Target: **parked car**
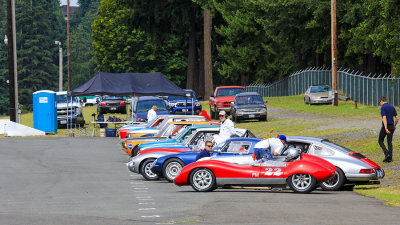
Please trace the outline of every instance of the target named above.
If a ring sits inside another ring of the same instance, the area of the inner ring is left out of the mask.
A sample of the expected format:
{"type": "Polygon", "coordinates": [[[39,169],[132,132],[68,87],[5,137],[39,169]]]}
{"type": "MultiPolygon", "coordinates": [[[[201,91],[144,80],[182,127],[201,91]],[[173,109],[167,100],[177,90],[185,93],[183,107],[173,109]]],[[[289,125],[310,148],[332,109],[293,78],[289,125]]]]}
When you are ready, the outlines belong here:
{"type": "MultiPolygon", "coordinates": [[[[167,155],[157,158],[153,164],[152,163],[151,171],[159,176],[163,176],[167,180],[172,183],[174,179],[179,173],[184,166],[196,161],[196,158],[199,152],[197,151],[186,151],[179,153],[175,154],[167,155]]],[[[227,161],[234,163],[238,163],[242,161],[240,158],[242,158],[246,155],[250,155],[253,153],[254,145],[261,140],[260,139],[250,138],[232,138],[234,139],[229,139],[223,144],[218,145],[214,147],[211,153],[215,156],[212,158],[217,160],[222,157],[227,161]]],[[[252,160],[247,163],[251,163],[254,161],[252,160]]]]}
{"type": "Polygon", "coordinates": [[[170,122],[161,130],[155,135],[153,136],[146,136],[142,137],[128,138],[121,140],[122,148],[122,150],[126,152],[129,156],[134,156],[134,150],[136,146],[142,143],[146,143],[149,142],[154,141],[154,137],[175,138],[177,138],[188,126],[197,125],[211,125],[211,123],[210,122],[200,121],[180,121],[178,122],[170,122]]]}
{"type": "Polygon", "coordinates": [[[198,100],[196,95],[194,91],[189,89],[185,89],[185,92],[190,95],[188,96],[168,96],[166,100],[167,100],[170,114],[174,114],[178,112],[185,113],[186,113],[199,110],[201,112],[202,108],[200,101],[198,100]],[[192,102],[192,98],[193,100],[193,105],[192,102]]]}
{"type": "Polygon", "coordinates": [[[336,176],[320,185],[322,189],[330,191],[338,190],[347,185],[346,188],[361,184],[363,185],[372,184],[379,184],[381,179],[385,176],[384,170],[380,166],[361,154],[341,146],[333,143],[328,140],[324,139],[309,137],[302,137],[291,136],[287,137],[289,145],[299,148],[304,153],[320,157],[330,162],[337,167],[337,171],[336,176]]]}
{"type": "MultiPolygon", "coordinates": [[[[139,154],[130,161],[127,165],[129,170],[135,173],[140,173],[145,179],[150,180],[155,180],[162,176],[162,173],[154,174],[150,169],[151,166],[156,159],[165,155],[173,154],[188,151],[194,149],[200,149],[204,148],[205,140],[212,140],[214,134],[218,133],[217,129],[209,128],[202,128],[198,132],[194,133],[188,137],[182,145],[177,144],[172,146],[159,146],[152,148],[141,150],[139,154]]],[[[246,129],[236,128],[236,132],[238,136],[245,137],[254,137],[252,133],[246,129]]],[[[217,146],[225,146],[226,145],[221,143],[217,146]]],[[[215,149],[220,149],[217,147],[215,147],[215,149]]]]}
{"type": "Polygon", "coordinates": [[[130,109],[132,113],[133,119],[136,121],[142,122],[147,121],[147,114],[150,109],[155,105],[158,109],[156,111],[157,115],[165,115],[169,114],[167,106],[164,100],[160,98],[156,97],[148,96],[144,96],[140,97],[135,97],[132,104],[130,109]]]}
{"type": "Polygon", "coordinates": [[[80,98],[83,102],[83,104],[81,104],[85,107],[88,106],[92,106],[97,105],[101,98],[100,96],[81,96],[80,98]]]}
{"type": "Polygon", "coordinates": [[[97,109],[98,114],[103,114],[111,112],[112,113],[119,113],[126,114],[126,104],[125,99],[121,96],[109,96],[105,95],[107,96],[103,96],[98,104],[97,109]]]}
{"type": "Polygon", "coordinates": [[[218,119],[218,115],[220,111],[225,111],[230,114],[230,103],[234,101],[235,95],[244,92],[246,92],[244,87],[240,86],[220,86],[222,87],[217,87],[214,92],[210,97],[209,102],[210,110],[210,114],[211,118],[218,119]]]}
{"type": "Polygon", "coordinates": [[[285,157],[278,157],[273,160],[268,160],[262,163],[246,164],[238,164],[216,160],[205,160],[192,163],[182,168],[178,176],[174,179],[174,183],[179,186],[191,185],[195,191],[205,192],[212,191],[219,187],[223,187],[227,185],[249,186],[276,187],[284,188],[287,184],[295,193],[308,193],[314,190],[322,182],[331,178],[335,174],[336,170],[332,164],[321,158],[306,154],[302,154],[301,157],[289,158],[289,160],[285,157]]]}
{"type": "Polygon", "coordinates": [[[67,96],[67,91],[63,91],[59,92],[56,92],[57,98],[57,116],[58,126],[65,126],[69,123],[70,124],[84,125],[85,121],[82,113],[83,109],[80,99],[76,97],[67,96]]]}
{"type": "Polygon", "coordinates": [[[329,86],[327,85],[313,85],[308,88],[304,95],[304,103],[307,104],[332,104],[333,98],[332,92],[329,86]]]}
{"type": "Polygon", "coordinates": [[[261,121],[267,121],[267,108],[260,94],[256,92],[245,92],[236,95],[234,100],[231,104],[230,113],[232,115],[232,119],[236,122],[240,122],[240,120],[249,119],[257,119],[261,121]]]}
{"type": "Polygon", "coordinates": [[[209,122],[205,117],[196,115],[160,115],[166,117],[166,119],[162,121],[159,125],[151,127],[145,128],[139,128],[141,129],[134,128],[127,131],[127,137],[130,138],[139,137],[145,135],[146,135],[150,136],[155,135],[161,130],[167,126],[169,122],[188,121],[200,121],[209,122]]]}

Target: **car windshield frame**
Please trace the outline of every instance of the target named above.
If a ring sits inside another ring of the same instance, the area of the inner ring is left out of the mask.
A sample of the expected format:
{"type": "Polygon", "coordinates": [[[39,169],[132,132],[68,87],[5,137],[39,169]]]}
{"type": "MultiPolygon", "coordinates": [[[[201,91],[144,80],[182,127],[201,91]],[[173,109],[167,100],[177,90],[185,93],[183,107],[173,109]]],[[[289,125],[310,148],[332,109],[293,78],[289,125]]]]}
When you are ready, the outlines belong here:
{"type": "Polygon", "coordinates": [[[71,103],[70,99],[71,100],[72,97],[72,101],[73,103],[77,103],[79,102],[78,98],[65,95],[57,95],[57,103],[71,103]]]}
{"type": "Polygon", "coordinates": [[[262,97],[259,95],[248,95],[244,96],[237,96],[236,99],[236,104],[240,105],[255,104],[262,104],[264,103],[262,97]]]}
{"type": "Polygon", "coordinates": [[[234,96],[241,93],[243,93],[246,91],[242,88],[223,88],[219,89],[216,95],[216,97],[225,97],[234,96]]]}
{"type": "Polygon", "coordinates": [[[310,93],[317,93],[328,92],[330,91],[330,87],[328,86],[314,86],[310,88],[310,93]]]}
{"type": "Polygon", "coordinates": [[[136,112],[148,112],[152,107],[154,104],[157,108],[156,112],[157,111],[166,111],[167,109],[167,107],[164,101],[165,100],[160,99],[158,100],[153,99],[151,100],[142,100],[137,102],[136,107],[136,112]]]}
{"type": "Polygon", "coordinates": [[[119,100],[124,101],[125,99],[121,96],[104,96],[103,95],[102,100],[119,100]]]}

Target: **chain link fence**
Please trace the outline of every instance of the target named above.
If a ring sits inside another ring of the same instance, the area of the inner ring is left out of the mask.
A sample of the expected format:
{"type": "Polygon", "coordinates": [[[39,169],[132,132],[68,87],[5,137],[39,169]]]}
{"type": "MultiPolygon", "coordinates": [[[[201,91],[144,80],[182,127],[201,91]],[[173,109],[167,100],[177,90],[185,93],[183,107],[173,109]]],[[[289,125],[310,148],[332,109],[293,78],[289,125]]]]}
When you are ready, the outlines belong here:
{"type": "MultiPolygon", "coordinates": [[[[338,76],[338,92],[354,101],[357,100],[359,103],[367,105],[378,105],[380,96],[386,96],[389,103],[400,108],[400,79],[393,77],[389,74],[382,75],[372,74],[367,75],[356,71],[351,71],[347,69],[338,69],[337,78],[338,76]]],[[[310,85],[327,85],[332,86],[332,73],[330,69],[322,68],[307,68],[307,69],[296,72],[285,78],[270,84],[251,84],[245,88],[247,92],[258,92],[264,97],[290,96],[295,95],[304,94],[310,85]]]]}

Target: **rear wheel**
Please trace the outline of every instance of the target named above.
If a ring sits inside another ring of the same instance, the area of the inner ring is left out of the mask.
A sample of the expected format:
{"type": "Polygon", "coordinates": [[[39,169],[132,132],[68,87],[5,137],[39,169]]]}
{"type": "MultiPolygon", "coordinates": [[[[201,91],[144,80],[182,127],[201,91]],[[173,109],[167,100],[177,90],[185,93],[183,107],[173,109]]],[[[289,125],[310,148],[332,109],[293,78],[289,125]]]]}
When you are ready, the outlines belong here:
{"type": "Polygon", "coordinates": [[[345,181],[345,176],[341,169],[340,168],[336,168],[336,172],[335,176],[328,180],[320,184],[320,186],[323,190],[328,191],[336,191],[340,189],[343,185],[345,181]]]}
{"type": "Polygon", "coordinates": [[[206,168],[196,168],[190,175],[190,179],[189,177],[190,183],[191,185],[194,190],[202,192],[208,192],[213,190],[216,189],[216,180],[215,176],[211,170],[206,168]]]}
{"type": "Polygon", "coordinates": [[[308,193],[315,189],[316,185],[316,179],[312,175],[306,174],[293,174],[288,178],[288,182],[289,186],[294,192],[299,193],[308,193]]]}
{"type": "Polygon", "coordinates": [[[158,180],[159,178],[160,177],[156,174],[152,172],[150,168],[151,168],[152,164],[155,160],[156,159],[146,159],[141,166],[141,170],[140,171],[143,177],[147,180],[158,180]]]}
{"type": "Polygon", "coordinates": [[[181,170],[184,166],[185,164],[179,159],[168,159],[164,164],[162,170],[163,175],[166,179],[167,181],[172,182],[179,174],[181,170]]]}
{"type": "Polygon", "coordinates": [[[308,104],[305,97],[304,98],[304,103],[307,104],[308,104]]]}

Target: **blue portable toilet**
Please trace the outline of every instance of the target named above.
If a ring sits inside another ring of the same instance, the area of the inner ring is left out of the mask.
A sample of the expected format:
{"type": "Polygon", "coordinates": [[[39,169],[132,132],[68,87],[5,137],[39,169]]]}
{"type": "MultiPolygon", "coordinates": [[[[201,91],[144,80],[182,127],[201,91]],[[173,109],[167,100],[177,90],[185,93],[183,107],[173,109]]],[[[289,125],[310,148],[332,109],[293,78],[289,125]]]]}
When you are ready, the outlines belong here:
{"type": "Polygon", "coordinates": [[[47,133],[57,133],[57,105],[56,92],[48,90],[42,90],[33,93],[33,120],[34,128],[43,131],[47,133]]]}

